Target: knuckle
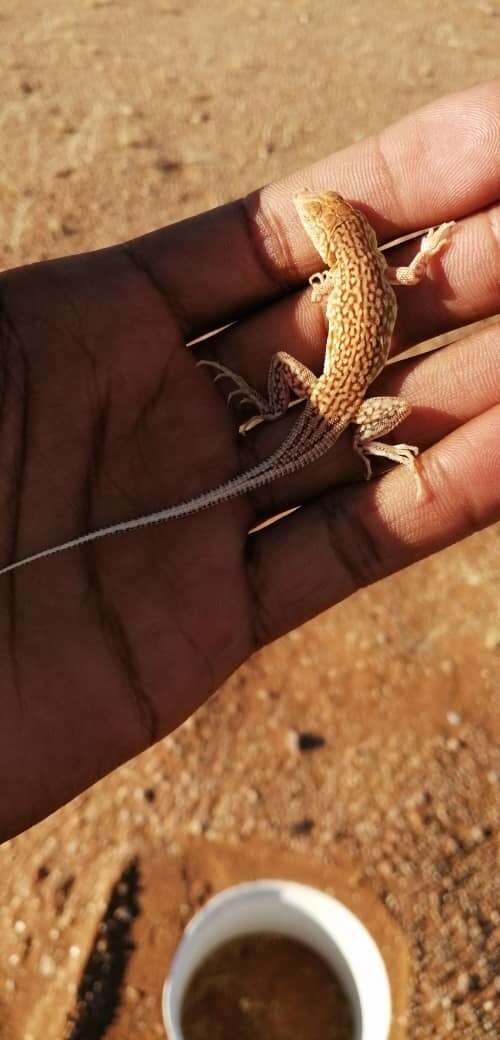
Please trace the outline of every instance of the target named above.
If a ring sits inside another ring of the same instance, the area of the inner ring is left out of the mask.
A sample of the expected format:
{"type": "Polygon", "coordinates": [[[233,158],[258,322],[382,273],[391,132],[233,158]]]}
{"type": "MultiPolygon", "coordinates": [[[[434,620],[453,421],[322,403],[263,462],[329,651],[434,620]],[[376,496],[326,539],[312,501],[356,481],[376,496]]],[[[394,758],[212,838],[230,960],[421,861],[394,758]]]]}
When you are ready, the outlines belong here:
{"type": "Polygon", "coordinates": [[[342,495],[335,498],[326,496],[320,503],[332,552],[340,568],[346,576],[351,592],[371,584],[387,574],[387,567],[379,537],[376,532],[369,513],[362,514],[356,504],[344,501],[342,495]]]}
{"type": "Polygon", "coordinates": [[[290,243],[289,226],[285,220],[280,217],[277,207],[273,207],[272,202],[267,200],[265,190],[259,190],[242,199],[241,204],[245,220],[249,244],[258,265],[267,280],[281,291],[288,291],[300,281],[298,267],[290,243]]]}

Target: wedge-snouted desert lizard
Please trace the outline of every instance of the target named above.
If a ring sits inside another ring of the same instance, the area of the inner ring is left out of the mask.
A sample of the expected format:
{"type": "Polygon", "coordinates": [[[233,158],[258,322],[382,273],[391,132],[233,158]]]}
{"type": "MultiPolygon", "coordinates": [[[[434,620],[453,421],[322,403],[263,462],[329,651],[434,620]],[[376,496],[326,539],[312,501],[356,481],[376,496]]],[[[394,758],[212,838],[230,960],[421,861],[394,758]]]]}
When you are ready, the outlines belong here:
{"type": "MultiPolygon", "coordinates": [[[[448,246],[453,221],[428,232],[410,266],[391,269],[379,249],[375,233],[365,216],[333,191],[315,194],[305,191],[294,199],[301,222],[328,269],[310,277],[313,301],[325,301],[328,331],[322,375],[316,377],[307,367],[284,351],[274,355],[269,369],[267,399],[251,388],[241,377],[213,361],[200,361],[218,370],[216,378],[229,377],[237,386],[231,395],[240,394],[255,407],[258,418],[268,422],[284,416],[293,395],[306,401],[302,410],[284,441],[267,459],[222,484],[195,497],[144,516],[119,522],[74,538],[62,544],[35,553],[0,569],[0,575],[41,559],[105,537],[168,520],[185,517],[230,500],[299,470],[323,456],[351,423],[354,428],[353,447],[363,460],[367,480],[371,475],[370,455],[380,456],[414,469],[418,448],[404,444],[386,445],[373,438],[386,435],[410,414],[411,405],[397,397],[365,397],[368,388],[387,363],[397,310],[396,298],[391,284],[416,285],[424,275],[430,259],[448,246]]],[[[254,423],[250,419],[241,430],[254,423]]]]}

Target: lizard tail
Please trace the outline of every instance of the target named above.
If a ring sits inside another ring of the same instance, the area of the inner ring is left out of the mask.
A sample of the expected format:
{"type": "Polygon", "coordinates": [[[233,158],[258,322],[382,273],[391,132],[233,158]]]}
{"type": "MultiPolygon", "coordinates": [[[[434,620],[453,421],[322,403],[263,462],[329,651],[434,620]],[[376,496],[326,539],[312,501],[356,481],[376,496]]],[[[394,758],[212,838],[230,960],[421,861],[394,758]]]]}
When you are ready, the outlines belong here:
{"type": "Polygon", "coordinates": [[[278,476],[282,477],[287,476],[320,458],[334,445],[346,424],[341,427],[333,426],[325,432],[324,427],[308,450],[286,462],[280,461],[293,444],[298,432],[297,427],[302,419],[302,415],[298,423],[294,426],[281,446],[265,460],[241,474],[195,497],[146,515],[118,522],[105,528],[97,529],[55,546],[42,550],[10,564],[0,569],[0,576],[11,572],[36,561],[83,545],[110,535],[122,533],[170,520],[184,518],[230,500],[266,485],[278,476]],[[279,465],[279,474],[275,471],[279,465]]]}

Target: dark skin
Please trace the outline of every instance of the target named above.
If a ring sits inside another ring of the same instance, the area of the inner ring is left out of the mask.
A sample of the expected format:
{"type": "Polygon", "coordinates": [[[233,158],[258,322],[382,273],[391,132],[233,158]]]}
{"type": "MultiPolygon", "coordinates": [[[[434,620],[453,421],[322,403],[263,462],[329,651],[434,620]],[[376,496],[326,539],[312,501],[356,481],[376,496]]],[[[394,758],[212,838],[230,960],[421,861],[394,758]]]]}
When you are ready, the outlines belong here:
{"type": "MultiPolygon", "coordinates": [[[[239,439],[237,415],[224,404],[230,385],[213,384],[207,368],[196,368],[195,356],[212,356],[237,371],[263,392],[271,354],[284,348],[319,372],[325,335],[323,309],[312,304],[305,280],[321,266],[296,218],[291,198],[296,190],[335,188],[366,213],[382,242],[452,218],[459,222],[451,246],[418,288],[398,290],[399,312],[393,351],[500,310],[500,141],[498,133],[499,82],[443,99],[380,135],[260,193],[119,247],[7,272],[0,279],[0,439],[1,561],[5,563],[100,526],[159,509],[211,487],[267,454],[284,436],[293,416],[239,439]],[[200,348],[186,349],[187,341],[230,322],[238,322],[200,348]],[[406,175],[399,185],[388,172],[403,169],[406,175]]],[[[0,838],[22,830],[175,727],[202,703],[255,649],[370,583],[500,518],[500,341],[498,325],[476,332],[434,355],[388,367],[370,392],[403,394],[416,408],[393,439],[421,445],[425,495],[418,503],[413,477],[400,466],[366,485],[346,435],[328,458],[289,479],[196,516],[105,539],[34,564],[0,579],[1,703],[0,730],[0,838]],[[300,503],[304,508],[249,537],[248,530],[274,513],[300,503]]],[[[409,262],[419,242],[389,252],[392,265],[409,262]]]]}

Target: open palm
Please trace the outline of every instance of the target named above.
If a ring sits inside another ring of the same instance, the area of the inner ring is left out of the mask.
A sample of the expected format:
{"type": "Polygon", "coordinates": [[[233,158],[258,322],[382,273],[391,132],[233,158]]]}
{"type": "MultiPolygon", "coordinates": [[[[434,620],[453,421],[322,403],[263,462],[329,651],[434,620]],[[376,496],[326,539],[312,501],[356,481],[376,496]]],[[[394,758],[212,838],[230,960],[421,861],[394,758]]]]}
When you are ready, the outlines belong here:
{"type": "MultiPolygon", "coordinates": [[[[371,139],[250,197],[119,247],[5,273],[0,282],[0,503],[0,563],[4,563],[116,521],[158,510],[217,484],[269,453],[283,438],[292,418],[238,437],[238,416],[224,404],[230,385],[213,384],[208,369],[195,366],[197,357],[216,358],[264,392],[271,354],[284,348],[318,372],[326,330],[321,308],[312,304],[305,280],[320,265],[293,211],[292,194],[304,187],[338,190],[366,213],[383,243],[449,219],[459,223],[449,250],[417,289],[400,289],[394,351],[500,310],[500,128],[500,84],[490,84],[442,100],[371,139]],[[224,329],[190,349],[185,344],[207,332],[224,329]]],[[[396,436],[426,450],[421,463],[426,492],[417,502],[414,480],[400,467],[366,486],[347,438],[315,466],[259,492],[192,517],[109,538],[46,559],[1,578],[0,837],[23,828],[177,725],[259,646],[368,583],[446,545],[497,518],[500,513],[500,330],[498,324],[462,339],[438,353],[388,367],[369,392],[404,394],[415,410],[396,436]],[[299,504],[305,507],[250,535],[259,522],[299,504]]],[[[418,247],[415,241],[390,250],[390,264],[406,263],[418,247]]]]}

